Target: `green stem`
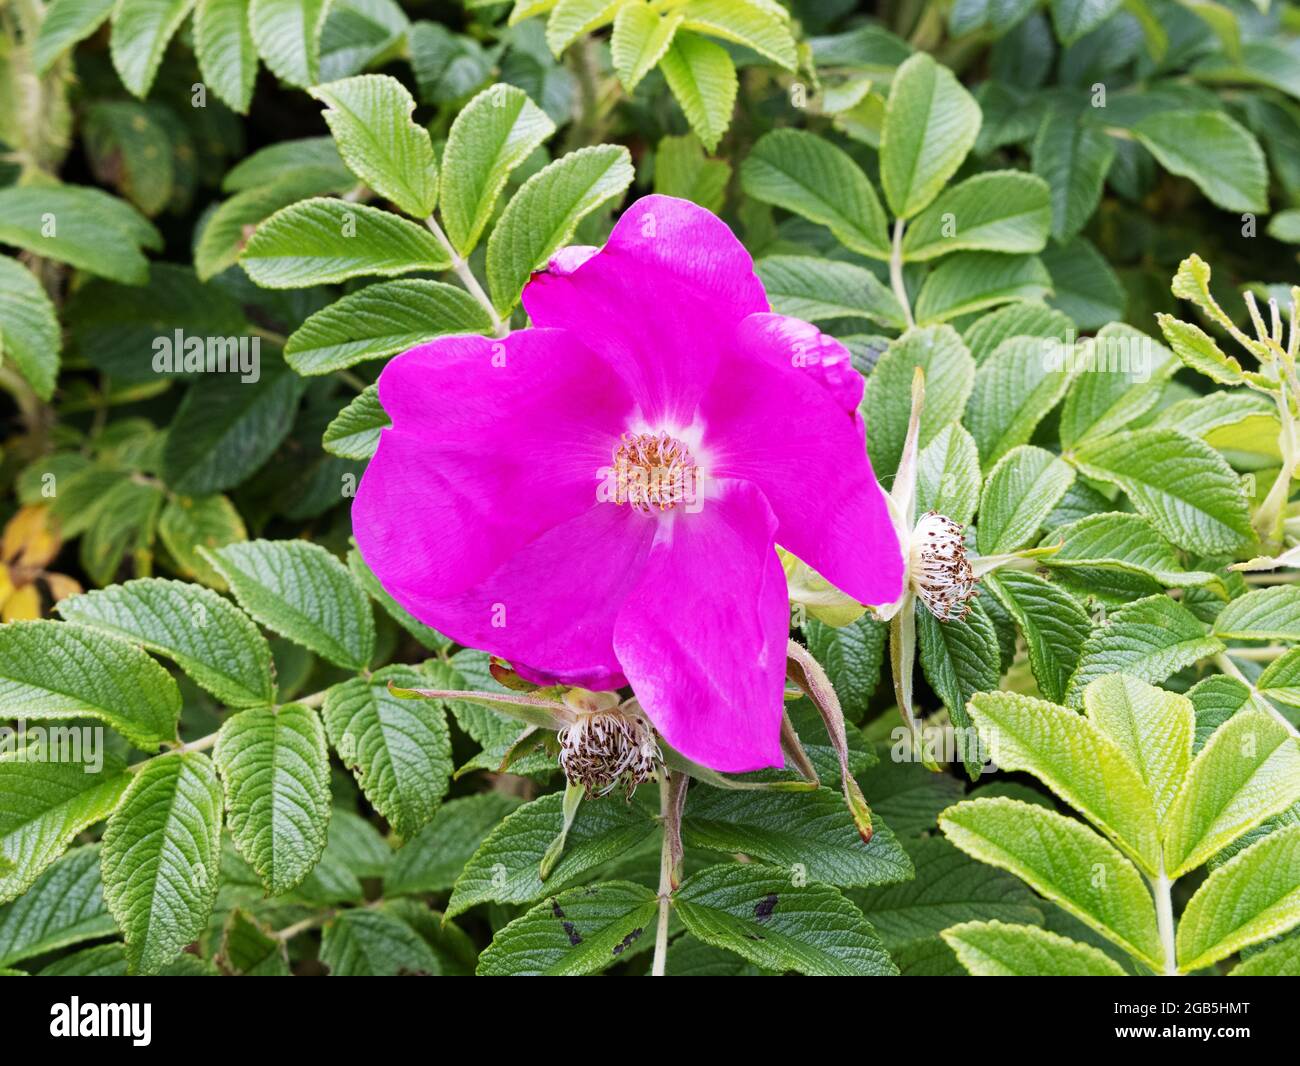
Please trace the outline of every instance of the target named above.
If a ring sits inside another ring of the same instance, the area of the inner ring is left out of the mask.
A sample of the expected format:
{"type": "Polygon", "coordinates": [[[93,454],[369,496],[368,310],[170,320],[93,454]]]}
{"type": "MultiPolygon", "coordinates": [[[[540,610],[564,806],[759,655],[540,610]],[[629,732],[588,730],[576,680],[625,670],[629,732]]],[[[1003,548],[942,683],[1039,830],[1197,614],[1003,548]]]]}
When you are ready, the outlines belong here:
{"type": "Polygon", "coordinates": [[[1300,739],[1300,731],[1267,700],[1232,661],[1228,652],[1217,654],[1214,661],[1222,672],[1246,685],[1250,691],[1251,698],[1256,707],[1273,717],[1293,737],[1300,739]]]}
{"type": "Polygon", "coordinates": [[[661,770],[659,786],[660,792],[660,812],[663,829],[658,897],[658,918],[652,972],[652,976],[665,976],[670,912],[673,884],[673,861],[670,822],[674,815],[671,789],[667,770],[661,770]]]}
{"type": "Polygon", "coordinates": [[[1164,967],[1163,974],[1167,976],[1178,976],[1175,931],[1172,906],[1172,883],[1165,873],[1162,859],[1158,876],[1149,879],[1156,905],[1158,928],[1164,955],[1164,967]]]}
{"type": "Polygon", "coordinates": [[[915,325],[914,319],[903,276],[902,240],[905,224],[902,219],[897,219],[894,224],[892,249],[890,261],[890,276],[892,289],[903,310],[906,324],[909,328],[915,325]]]}
{"type": "Polygon", "coordinates": [[[491,322],[494,336],[503,337],[509,332],[508,328],[503,322],[494,305],[469,267],[467,262],[455,249],[434,217],[431,215],[424,220],[426,225],[450,257],[453,270],[466,289],[483,307],[491,322]]]}

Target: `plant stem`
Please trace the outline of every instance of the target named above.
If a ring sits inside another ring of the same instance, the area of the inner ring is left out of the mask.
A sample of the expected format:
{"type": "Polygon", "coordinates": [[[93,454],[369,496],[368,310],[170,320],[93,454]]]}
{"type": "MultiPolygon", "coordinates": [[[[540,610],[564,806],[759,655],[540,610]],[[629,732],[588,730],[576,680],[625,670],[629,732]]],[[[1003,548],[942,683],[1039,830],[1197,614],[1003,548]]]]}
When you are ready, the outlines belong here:
{"type": "Polygon", "coordinates": [[[1163,949],[1165,966],[1163,973],[1167,976],[1178,976],[1174,920],[1173,920],[1171,881],[1165,874],[1162,860],[1158,876],[1150,879],[1157,910],[1158,928],[1163,949]]]}
{"type": "Polygon", "coordinates": [[[670,821],[674,816],[671,790],[666,770],[661,769],[659,785],[660,793],[660,814],[663,827],[663,838],[661,849],[660,877],[658,892],[658,919],[652,971],[652,976],[665,976],[673,874],[673,860],[670,821]]]}
{"type": "Polygon", "coordinates": [[[894,222],[892,249],[890,261],[890,276],[892,289],[902,308],[906,324],[910,328],[915,324],[903,277],[902,242],[904,222],[901,218],[894,222]]]}
{"type": "Polygon", "coordinates": [[[1223,673],[1234,678],[1249,688],[1252,701],[1258,708],[1269,714],[1286,729],[1291,736],[1300,739],[1300,731],[1267,700],[1233,662],[1226,651],[1215,656],[1215,663],[1223,673]]]}
{"type": "Polygon", "coordinates": [[[426,225],[450,257],[453,270],[466,289],[480,304],[486,312],[491,322],[494,336],[503,337],[508,333],[508,328],[503,322],[496,309],[463,257],[459,255],[434,217],[431,215],[424,220],[426,225]]]}

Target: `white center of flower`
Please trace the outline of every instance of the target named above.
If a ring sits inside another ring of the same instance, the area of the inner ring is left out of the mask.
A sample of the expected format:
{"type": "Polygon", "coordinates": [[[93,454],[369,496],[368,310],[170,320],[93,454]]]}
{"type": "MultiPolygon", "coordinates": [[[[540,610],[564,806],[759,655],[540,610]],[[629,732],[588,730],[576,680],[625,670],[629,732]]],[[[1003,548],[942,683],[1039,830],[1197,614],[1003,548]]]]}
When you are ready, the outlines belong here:
{"type": "Polygon", "coordinates": [[[665,432],[655,433],[624,433],[613,453],[613,503],[626,504],[645,514],[670,510],[679,504],[693,504],[698,497],[700,472],[689,448],[681,441],[665,432]]]}
{"type": "Polygon", "coordinates": [[[931,511],[921,517],[913,531],[909,555],[909,577],[914,591],[931,613],[942,620],[965,618],[969,611],[969,600],[975,595],[975,579],[967,557],[963,536],[963,527],[938,512],[931,511]]]}

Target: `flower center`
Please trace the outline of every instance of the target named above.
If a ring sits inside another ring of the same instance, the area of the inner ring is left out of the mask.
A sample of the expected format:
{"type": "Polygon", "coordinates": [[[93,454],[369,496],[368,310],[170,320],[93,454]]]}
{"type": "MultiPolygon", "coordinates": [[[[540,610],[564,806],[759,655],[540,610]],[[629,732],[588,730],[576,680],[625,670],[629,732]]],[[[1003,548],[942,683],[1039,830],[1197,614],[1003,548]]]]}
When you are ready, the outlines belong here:
{"type": "Polygon", "coordinates": [[[969,612],[969,601],[975,594],[975,579],[967,557],[963,536],[963,527],[938,512],[930,511],[917,522],[912,536],[909,564],[910,578],[915,591],[930,612],[941,620],[964,619],[969,612]]]}
{"type": "Polygon", "coordinates": [[[695,461],[686,445],[666,432],[655,433],[623,434],[613,456],[614,489],[613,502],[620,504],[627,503],[642,514],[669,510],[681,503],[692,504],[697,498],[700,473],[695,461]]]}

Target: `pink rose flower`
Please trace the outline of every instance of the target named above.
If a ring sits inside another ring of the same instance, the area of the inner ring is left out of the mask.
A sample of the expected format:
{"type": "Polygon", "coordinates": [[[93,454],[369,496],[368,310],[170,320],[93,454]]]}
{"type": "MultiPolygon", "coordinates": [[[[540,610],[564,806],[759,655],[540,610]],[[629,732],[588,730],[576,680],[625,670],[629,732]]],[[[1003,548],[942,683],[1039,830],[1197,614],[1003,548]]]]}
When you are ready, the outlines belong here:
{"type": "Polygon", "coordinates": [[[778,543],[862,604],[890,604],[902,593],[904,558],[867,456],[859,405],[864,385],[843,346],[807,323],[772,313],[749,254],[724,223],[693,203],[658,195],[642,198],[624,213],[603,249],[567,247],[529,282],[522,299],[534,326],[498,340],[476,335],[441,337],[392,359],[379,378],[379,400],[392,419],[362,480],[352,514],[359,551],[388,592],[415,617],[462,644],[503,657],[530,680],[602,690],[630,685],[659,734],[686,757],[723,772],[783,766],[780,736],[790,617],[778,543]]]}

